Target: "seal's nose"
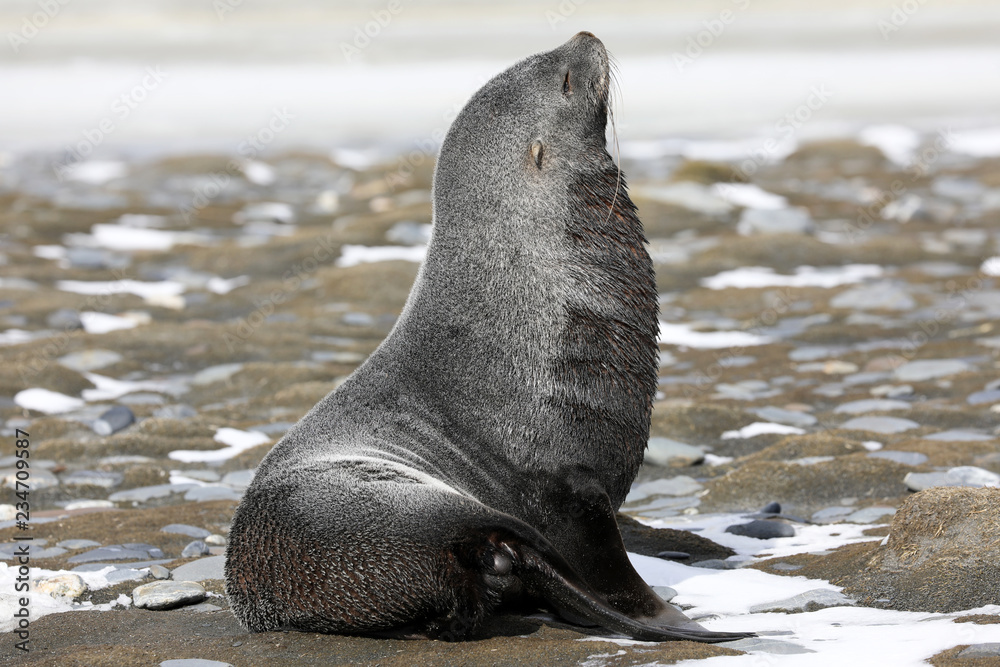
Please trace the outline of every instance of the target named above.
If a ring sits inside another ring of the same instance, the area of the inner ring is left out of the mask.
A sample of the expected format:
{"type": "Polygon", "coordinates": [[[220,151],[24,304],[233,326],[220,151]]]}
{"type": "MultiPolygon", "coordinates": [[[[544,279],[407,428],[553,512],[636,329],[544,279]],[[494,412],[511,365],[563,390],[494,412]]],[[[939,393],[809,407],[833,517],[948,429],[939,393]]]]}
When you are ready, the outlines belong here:
{"type": "Polygon", "coordinates": [[[581,39],[588,38],[596,40],[598,39],[594,34],[588,31],[581,31],[575,35],[573,39],[581,39]]]}

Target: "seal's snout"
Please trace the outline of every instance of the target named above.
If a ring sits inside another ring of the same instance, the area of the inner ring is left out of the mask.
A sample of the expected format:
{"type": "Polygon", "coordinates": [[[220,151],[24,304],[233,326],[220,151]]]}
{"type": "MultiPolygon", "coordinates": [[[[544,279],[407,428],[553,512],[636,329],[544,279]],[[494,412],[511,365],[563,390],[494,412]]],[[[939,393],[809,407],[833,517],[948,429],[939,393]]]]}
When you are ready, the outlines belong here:
{"type": "Polygon", "coordinates": [[[595,94],[595,98],[599,101],[606,97],[609,80],[609,57],[603,42],[592,33],[587,31],[581,31],[569,40],[561,49],[567,55],[569,68],[578,74],[572,78],[580,77],[585,81],[589,82],[589,87],[595,94]]]}

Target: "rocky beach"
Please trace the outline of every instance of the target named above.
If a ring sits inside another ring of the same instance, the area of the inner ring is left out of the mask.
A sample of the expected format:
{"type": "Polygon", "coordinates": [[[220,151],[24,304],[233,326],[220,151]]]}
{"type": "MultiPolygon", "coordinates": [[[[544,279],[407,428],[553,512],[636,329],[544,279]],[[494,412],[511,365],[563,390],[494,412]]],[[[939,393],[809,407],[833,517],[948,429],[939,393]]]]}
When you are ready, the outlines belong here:
{"type": "Polygon", "coordinates": [[[396,641],[289,633],[247,634],[236,625],[222,593],[222,556],[232,512],[261,458],[285,430],[361,363],[392,327],[415,276],[430,231],[432,158],[404,170],[397,159],[365,163],[350,151],[280,153],[249,161],[216,154],[126,157],[61,165],[59,154],[7,153],[0,162],[2,212],[0,415],[3,419],[0,596],[4,631],[16,630],[18,558],[31,560],[30,654],[18,655],[16,633],[6,634],[0,660],[43,665],[158,665],[189,658],[233,664],[657,664],[748,664],[764,655],[774,665],[862,661],[877,634],[899,643],[911,664],[974,665],[1000,659],[1000,329],[1000,136],[991,131],[919,133],[902,126],[874,126],[853,137],[802,144],[764,161],[703,157],[705,146],[694,141],[625,143],[620,153],[656,265],[661,312],[659,389],[645,464],[621,513],[625,539],[638,570],[668,598],[712,629],[755,630],[760,637],[720,646],[634,642],[566,626],[552,617],[503,618],[472,643],[396,641]]]}

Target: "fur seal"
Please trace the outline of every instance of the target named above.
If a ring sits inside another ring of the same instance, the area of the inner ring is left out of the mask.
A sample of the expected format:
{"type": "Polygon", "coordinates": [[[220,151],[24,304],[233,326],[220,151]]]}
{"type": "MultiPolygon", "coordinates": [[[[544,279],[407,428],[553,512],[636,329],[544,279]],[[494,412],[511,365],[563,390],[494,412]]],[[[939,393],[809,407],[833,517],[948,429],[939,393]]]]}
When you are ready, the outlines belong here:
{"type": "Polygon", "coordinates": [[[265,457],[233,518],[226,558],[226,592],[236,617],[251,632],[289,628],[317,632],[462,639],[496,610],[545,605],[574,622],[600,626],[643,640],[730,641],[747,634],[709,632],[666,604],[643,582],[628,560],[615,518],[644,457],[657,374],[657,292],[642,227],[605,143],[610,66],[604,45],[593,34],[582,31],[559,48],[524,59],[485,84],[458,115],[443,142],[434,177],[434,226],[426,257],[396,327],[363,365],[297,423],[265,457]]]}

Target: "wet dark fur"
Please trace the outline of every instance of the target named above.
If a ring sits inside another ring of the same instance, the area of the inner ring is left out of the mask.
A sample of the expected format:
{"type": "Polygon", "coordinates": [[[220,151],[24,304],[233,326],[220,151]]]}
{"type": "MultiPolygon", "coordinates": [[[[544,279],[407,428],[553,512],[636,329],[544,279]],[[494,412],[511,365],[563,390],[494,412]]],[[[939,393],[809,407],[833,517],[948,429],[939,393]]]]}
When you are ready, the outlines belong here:
{"type": "Polygon", "coordinates": [[[443,144],[435,175],[433,237],[413,290],[393,331],[364,364],[293,427],[265,458],[233,519],[226,560],[226,591],[237,619],[252,632],[288,628],[326,632],[464,638],[498,608],[548,606],[565,616],[645,639],[685,638],[719,642],[740,636],[708,633],[665,604],[644,583],[629,563],[614,517],[643,459],[656,383],[657,294],[641,224],[605,144],[609,68],[603,45],[587,32],[559,48],[522,61],[486,84],[460,113],[443,144]]]}

